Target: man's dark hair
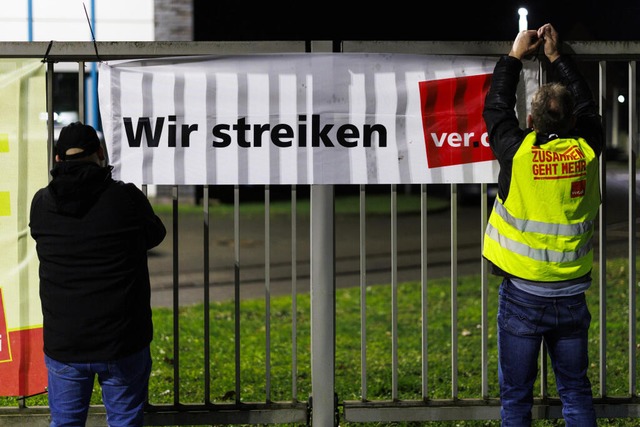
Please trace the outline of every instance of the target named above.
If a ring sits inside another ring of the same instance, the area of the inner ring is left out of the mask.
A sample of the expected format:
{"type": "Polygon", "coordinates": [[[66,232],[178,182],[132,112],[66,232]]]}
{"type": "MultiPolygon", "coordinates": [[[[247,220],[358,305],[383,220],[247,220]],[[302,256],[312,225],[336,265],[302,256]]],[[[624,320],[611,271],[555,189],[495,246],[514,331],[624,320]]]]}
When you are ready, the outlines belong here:
{"type": "Polygon", "coordinates": [[[542,85],[536,92],[533,97],[531,107],[531,111],[533,126],[536,131],[544,135],[555,134],[563,134],[571,130],[574,105],[574,100],[570,91],[562,84],[555,82],[542,85]]]}

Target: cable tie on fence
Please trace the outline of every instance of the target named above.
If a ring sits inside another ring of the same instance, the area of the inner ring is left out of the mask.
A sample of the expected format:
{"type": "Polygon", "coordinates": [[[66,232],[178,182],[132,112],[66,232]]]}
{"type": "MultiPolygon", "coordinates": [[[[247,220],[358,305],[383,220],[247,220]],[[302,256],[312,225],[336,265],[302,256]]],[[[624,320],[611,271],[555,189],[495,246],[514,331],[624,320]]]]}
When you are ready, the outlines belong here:
{"type": "Polygon", "coordinates": [[[102,62],[98,53],[97,45],[94,32],[87,11],[86,6],[83,2],[83,6],[88,25],[91,33],[93,43],[96,56],[98,62],[102,62]]]}
{"type": "Polygon", "coordinates": [[[46,51],[42,61],[44,63],[49,62],[48,57],[54,41],[52,39],[49,43],[46,51]]]}

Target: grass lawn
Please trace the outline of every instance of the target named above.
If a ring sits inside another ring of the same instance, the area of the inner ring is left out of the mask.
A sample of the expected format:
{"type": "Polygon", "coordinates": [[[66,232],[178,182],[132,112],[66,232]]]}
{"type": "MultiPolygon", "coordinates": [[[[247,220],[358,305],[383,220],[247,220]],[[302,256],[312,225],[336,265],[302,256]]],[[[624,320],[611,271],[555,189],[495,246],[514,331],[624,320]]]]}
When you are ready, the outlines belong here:
{"type": "MultiPolygon", "coordinates": [[[[611,260],[607,267],[607,396],[627,396],[629,352],[628,345],[628,266],[626,260],[611,260]]],[[[479,398],[481,394],[481,310],[480,277],[460,277],[457,288],[458,394],[459,398],[479,398]]],[[[366,288],[367,382],[367,397],[370,401],[391,399],[391,286],[376,285],[366,288]]],[[[360,339],[361,335],[360,288],[341,288],[336,291],[336,336],[335,385],[339,401],[361,399],[360,339]]],[[[428,316],[427,321],[429,398],[451,398],[451,286],[449,278],[429,281],[427,289],[428,316]]],[[[398,391],[400,399],[421,399],[421,286],[416,281],[398,284],[398,391]]],[[[239,301],[241,373],[241,401],[265,402],[266,346],[265,314],[267,309],[262,299],[239,301]]],[[[235,398],[235,302],[212,302],[209,310],[211,353],[211,401],[232,403],[235,398]]],[[[199,304],[180,308],[179,315],[180,402],[185,403],[202,403],[204,394],[203,372],[204,366],[204,306],[199,304]]],[[[292,300],[290,296],[270,298],[270,401],[292,401],[292,300]]],[[[173,310],[157,307],[153,312],[155,333],[152,345],[153,367],[150,389],[150,402],[154,404],[173,403],[174,353],[173,310]]],[[[297,361],[296,387],[298,400],[306,401],[311,392],[310,357],[310,302],[308,294],[299,294],[296,301],[297,361]]],[[[488,312],[489,350],[489,396],[498,397],[497,382],[496,317],[498,279],[491,277],[488,312]]],[[[599,396],[599,334],[598,285],[595,281],[588,293],[589,305],[593,317],[590,338],[590,376],[594,385],[594,395],[599,396]]],[[[480,421],[374,424],[369,425],[444,426],[499,426],[499,421],[480,421]]],[[[599,419],[599,426],[637,426],[638,419],[599,419]]],[[[46,395],[27,399],[27,406],[47,405],[46,395]]],[[[534,421],[534,426],[558,426],[565,424],[559,420],[534,421]]],[[[15,397],[0,398],[0,406],[18,406],[15,397]]],[[[550,373],[548,390],[555,397],[555,384],[550,373]]],[[[96,386],[92,403],[101,404],[99,390],[96,386]]],[[[349,202],[336,209],[351,209],[358,197],[349,202]]],[[[406,202],[415,208],[416,197],[406,202]]],[[[541,388],[536,383],[535,394],[541,388]]]]}

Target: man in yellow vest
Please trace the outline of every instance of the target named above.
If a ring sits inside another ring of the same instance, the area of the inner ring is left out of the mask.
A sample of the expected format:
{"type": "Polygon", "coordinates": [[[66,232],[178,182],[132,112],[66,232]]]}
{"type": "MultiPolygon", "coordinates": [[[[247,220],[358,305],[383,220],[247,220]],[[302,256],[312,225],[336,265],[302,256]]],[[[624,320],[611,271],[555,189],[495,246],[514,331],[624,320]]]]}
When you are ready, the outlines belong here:
{"type": "Polygon", "coordinates": [[[498,326],[499,372],[502,426],[530,426],[533,400],[533,386],[537,377],[539,356],[542,340],[547,345],[567,426],[580,427],[596,426],[591,384],[588,378],[588,332],[591,319],[584,293],[590,286],[593,261],[592,237],[600,203],[598,160],[604,144],[602,124],[590,88],[570,58],[559,53],[558,34],[551,24],[546,24],[537,30],[520,31],[508,55],[501,57],[495,67],[483,114],[492,149],[500,165],[498,193],[484,236],[483,256],[490,262],[493,274],[504,277],[499,291],[498,326]],[[533,96],[527,129],[521,129],[515,111],[516,93],[524,56],[534,55],[541,46],[549,63],[547,69],[549,82],[541,86],[533,96]]]}

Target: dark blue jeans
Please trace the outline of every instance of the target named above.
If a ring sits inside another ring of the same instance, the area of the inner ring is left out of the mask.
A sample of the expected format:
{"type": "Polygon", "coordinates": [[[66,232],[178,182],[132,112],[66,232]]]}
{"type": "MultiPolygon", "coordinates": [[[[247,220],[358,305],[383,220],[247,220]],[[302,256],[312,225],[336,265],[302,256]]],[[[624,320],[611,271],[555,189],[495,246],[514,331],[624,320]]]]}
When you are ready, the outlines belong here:
{"type": "Polygon", "coordinates": [[[588,343],[588,331],[591,319],[584,293],[573,296],[554,298],[549,298],[533,295],[517,289],[506,278],[500,286],[498,316],[499,379],[500,386],[502,427],[516,427],[531,426],[531,412],[533,401],[533,388],[538,372],[539,355],[542,339],[546,344],[555,376],[558,392],[563,405],[562,412],[567,427],[587,427],[596,426],[595,414],[593,406],[591,384],[587,376],[587,370],[589,365],[587,349],[588,343]]]}
{"type": "Polygon", "coordinates": [[[48,372],[48,398],[51,416],[51,427],[59,427],[66,426],[81,427],[85,425],[94,383],[96,375],[102,390],[102,398],[107,414],[107,422],[110,427],[134,427],[143,425],[144,409],[148,393],[148,384],[151,368],[151,360],[149,346],[140,351],[117,361],[90,363],[62,363],[45,355],[45,362],[48,372]]]}

